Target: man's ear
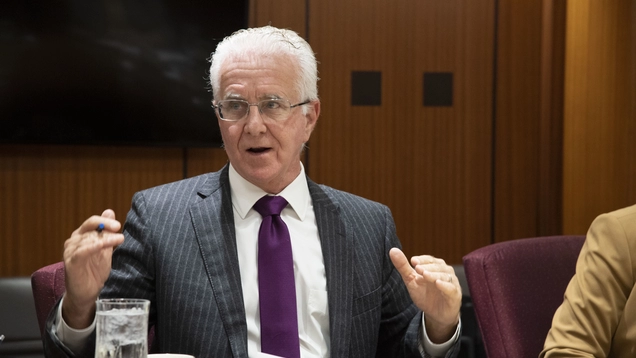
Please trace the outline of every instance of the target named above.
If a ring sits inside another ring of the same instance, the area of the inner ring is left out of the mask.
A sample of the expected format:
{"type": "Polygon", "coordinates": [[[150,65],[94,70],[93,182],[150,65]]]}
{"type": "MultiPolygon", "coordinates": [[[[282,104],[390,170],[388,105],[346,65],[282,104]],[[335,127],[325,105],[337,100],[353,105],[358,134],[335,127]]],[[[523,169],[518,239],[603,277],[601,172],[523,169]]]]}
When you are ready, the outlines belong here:
{"type": "Polygon", "coordinates": [[[307,120],[306,125],[306,133],[308,138],[312,132],[315,127],[320,114],[321,104],[319,99],[315,99],[317,100],[311,101],[308,105],[307,103],[308,110],[305,116],[307,120]]]}

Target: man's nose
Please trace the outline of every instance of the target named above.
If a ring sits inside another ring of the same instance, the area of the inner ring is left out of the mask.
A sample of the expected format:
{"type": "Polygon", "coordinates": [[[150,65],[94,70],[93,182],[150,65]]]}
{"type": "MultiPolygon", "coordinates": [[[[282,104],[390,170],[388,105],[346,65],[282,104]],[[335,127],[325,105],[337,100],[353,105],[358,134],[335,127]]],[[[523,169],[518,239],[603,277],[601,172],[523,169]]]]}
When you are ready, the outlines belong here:
{"type": "Polygon", "coordinates": [[[259,109],[258,104],[249,104],[248,108],[248,112],[245,119],[246,121],[244,131],[253,134],[259,134],[265,132],[266,128],[263,117],[259,109]],[[257,107],[253,109],[251,107],[257,107]]]}

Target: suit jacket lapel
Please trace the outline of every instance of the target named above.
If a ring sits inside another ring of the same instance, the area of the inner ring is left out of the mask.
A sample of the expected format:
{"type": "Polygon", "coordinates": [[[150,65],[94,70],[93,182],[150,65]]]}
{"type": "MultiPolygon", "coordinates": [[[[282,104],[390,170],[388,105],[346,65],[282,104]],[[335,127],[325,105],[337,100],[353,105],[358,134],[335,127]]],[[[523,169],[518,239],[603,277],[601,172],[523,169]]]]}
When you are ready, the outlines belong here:
{"type": "MultiPolygon", "coordinates": [[[[200,190],[199,194],[202,200],[191,206],[190,213],[210,283],[212,287],[218,308],[235,357],[247,356],[247,332],[237,252],[231,197],[228,174],[228,165],[221,172],[213,174],[200,190]]],[[[352,321],[354,254],[353,237],[347,237],[347,226],[340,216],[340,207],[315,183],[308,178],[308,184],[314,207],[325,265],[329,305],[330,345],[331,357],[349,357],[352,321]]]]}
{"type": "Polygon", "coordinates": [[[348,357],[351,336],[353,293],[354,249],[353,238],[347,236],[347,226],[340,216],[340,208],[317,184],[308,179],[308,184],[314,207],[324,260],[326,273],[329,307],[329,324],[331,341],[330,348],[332,357],[348,357]]]}
{"type": "Polygon", "coordinates": [[[233,213],[228,175],[228,165],[221,172],[213,174],[199,191],[199,196],[203,199],[190,207],[190,213],[197,238],[208,276],[223,323],[224,329],[227,334],[234,357],[247,357],[247,329],[243,301],[235,235],[233,213]]]}

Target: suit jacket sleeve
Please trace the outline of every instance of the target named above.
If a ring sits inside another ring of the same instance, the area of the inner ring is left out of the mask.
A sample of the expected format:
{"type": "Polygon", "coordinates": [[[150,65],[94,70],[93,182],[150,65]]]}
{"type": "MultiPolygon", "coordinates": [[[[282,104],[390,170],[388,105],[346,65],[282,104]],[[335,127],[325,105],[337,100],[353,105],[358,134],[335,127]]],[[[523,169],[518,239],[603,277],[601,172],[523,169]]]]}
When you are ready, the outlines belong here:
{"type": "Polygon", "coordinates": [[[58,300],[49,314],[45,323],[45,328],[43,334],[43,341],[45,356],[49,358],[76,357],[93,357],[95,348],[94,342],[95,336],[94,331],[88,339],[89,342],[81,352],[73,352],[62,343],[53,332],[54,328],[53,328],[61,300],[58,300]]]}
{"type": "MultiPolygon", "coordinates": [[[[142,235],[148,232],[140,218],[140,211],[144,211],[145,203],[141,195],[137,194],[133,200],[133,206],[128,215],[125,231],[125,244],[115,250],[114,255],[120,256],[120,260],[113,260],[113,268],[104,288],[99,297],[133,297],[153,300],[153,287],[151,250],[144,244],[145,240],[141,239],[142,235]],[[128,223],[133,221],[134,225],[128,223]]],[[[62,343],[53,332],[53,328],[59,303],[59,301],[48,316],[44,333],[44,346],[47,357],[93,357],[95,349],[95,333],[90,335],[85,348],[80,352],[73,352],[62,343]]],[[[150,325],[154,324],[151,317],[150,325]]]]}
{"type": "MultiPolygon", "coordinates": [[[[339,199],[341,204],[342,216],[348,224],[350,236],[356,244],[353,261],[355,262],[353,285],[354,291],[351,345],[348,356],[353,357],[373,357],[372,351],[376,357],[430,357],[420,351],[420,335],[422,327],[422,313],[412,302],[402,278],[391,262],[388,253],[392,247],[402,247],[397,236],[394,221],[389,208],[383,205],[362,200],[344,194],[339,199]]],[[[456,356],[458,352],[459,339],[447,353],[446,357],[456,356]]],[[[332,355],[340,354],[332,343],[332,355]]],[[[332,327],[332,335],[336,334],[337,327],[332,327]]],[[[330,314],[332,320],[337,318],[330,314]]]]}
{"type": "MultiPolygon", "coordinates": [[[[387,214],[387,246],[385,250],[387,257],[385,260],[386,269],[390,274],[383,287],[385,302],[382,314],[383,318],[379,338],[380,336],[379,347],[377,357],[397,356],[384,350],[384,347],[391,347],[389,340],[400,342],[403,347],[403,352],[404,356],[431,357],[427,352],[423,351],[420,340],[422,328],[422,313],[413,303],[399,272],[396,270],[388,256],[388,251],[393,247],[402,247],[396,234],[395,223],[389,211],[387,214]],[[398,339],[394,336],[396,335],[394,323],[404,319],[404,315],[411,317],[406,330],[403,334],[402,338],[398,339]],[[407,308],[400,312],[393,310],[394,305],[388,301],[403,302],[408,302],[407,308]]],[[[458,355],[460,342],[458,339],[445,356],[447,358],[455,357],[458,355]]]]}
{"type": "Polygon", "coordinates": [[[577,262],[576,273],[566,289],[564,301],[556,312],[542,352],[539,357],[605,357],[610,355],[614,336],[627,300],[634,285],[634,258],[630,256],[634,251],[636,227],[633,223],[636,218],[636,210],[632,210],[629,220],[621,220],[624,215],[605,214],[598,217],[592,224],[577,262]]]}

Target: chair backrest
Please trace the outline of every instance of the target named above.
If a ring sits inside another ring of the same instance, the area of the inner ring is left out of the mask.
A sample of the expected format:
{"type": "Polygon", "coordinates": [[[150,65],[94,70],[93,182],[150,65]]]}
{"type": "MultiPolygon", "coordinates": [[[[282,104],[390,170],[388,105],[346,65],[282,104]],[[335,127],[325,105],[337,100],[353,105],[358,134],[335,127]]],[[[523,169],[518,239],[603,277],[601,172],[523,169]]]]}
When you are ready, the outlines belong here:
{"type": "Polygon", "coordinates": [[[493,244],[476,250],[464,256],[463,263],[474,307],[486,351],[488,358],[527,357],[537,358],[542,348],[556,310],[562,302],[565,290],[574,273],[577,259],[586,236],[551,236],[515,240],[493,244]]]}
{"type": "MultiPolygon", "coordinates": [[[[34,272],[31,277],[32,289],[40,332],[43,334],[47,318],[52,309],[57,302],[63,295],[65,291],[65,270],[63,262],[58,262],[53,264],[43,267],[34,272]]],[[[155,347],[158,343],[155,337],[155,330],[154,325],[149,327],[148,342],[149,353],[154,353],[155,347]]]]}
{"type": "Polygon", "coordinates": [[[6,358],[13,357],[24,357],[43,356],[43,347],[37,321],[33,297],[31,291],[31,283],[29,277],[12,277],[10,278],[0,278],[0,334],[5,335],[5,340],[0,346],[0,357],[6,358]]]}
{"type": "Polygon", "coordinates": [[[44,332],[45,323],[48,315],[55,304],[62,296],[65,291],[65,272],[63,262],[58,262],[39,269],[31,275],[32,293],[35,303],[38,323],[40,328],[40,332],[44,332]]]}

